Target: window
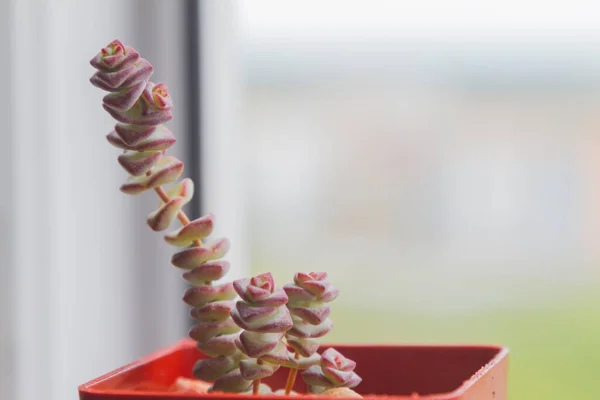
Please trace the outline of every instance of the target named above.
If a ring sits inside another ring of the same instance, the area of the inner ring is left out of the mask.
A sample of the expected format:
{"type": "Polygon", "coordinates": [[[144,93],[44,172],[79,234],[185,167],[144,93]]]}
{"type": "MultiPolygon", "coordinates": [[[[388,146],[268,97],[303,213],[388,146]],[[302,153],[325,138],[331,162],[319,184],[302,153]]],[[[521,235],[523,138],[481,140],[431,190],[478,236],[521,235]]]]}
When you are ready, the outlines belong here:
{"type": "Polygon", "coordinates": [[[250,265],[254,273],[272,270],[280,281],[289,281],[295,271],[326,270],[342,291],[333,312],[337,325],[329,340],[413,342],[501,342],[512,348],[511,381],[512,397],[590,397],[593,365],[600,360],[587,351],[600,345],[600,336],[587,334],[600,328],[598,301],[598,197],[600,136],[597,132],[597,116],[600,105],[600,55],[595,41],[600,32],[589,10],[571,3],[505,2],[494,5],[468,1],[380,2],[302,2],[258,1],[241,5],[244,74],[245,169],[250,265]]]}

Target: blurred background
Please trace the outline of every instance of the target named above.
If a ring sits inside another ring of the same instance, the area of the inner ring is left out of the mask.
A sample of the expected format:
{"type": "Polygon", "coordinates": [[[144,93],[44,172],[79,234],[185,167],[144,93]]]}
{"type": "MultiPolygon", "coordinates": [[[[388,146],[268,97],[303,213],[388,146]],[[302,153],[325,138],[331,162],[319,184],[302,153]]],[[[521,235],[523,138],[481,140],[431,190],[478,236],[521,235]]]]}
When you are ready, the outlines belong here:
{"type": "Polygon", "coordinates": [[[382,1],[126,1],[23,0],[2,3],[1,26],[9,40],[0,76],[5,95],[0,101],[3,122],[0,177],[5,184],[0,197],[0,398],[76,399],[76,386],[185,335],[189,321],[180,297],[184,288],[178,273],[169,267],[170,249],[142,223],[157,201],[149,195],[129,199],[116,190],[125,177],[104,137],[113,123],[100,107],[101,92],[87,82],[93,72],[87,60],[115,37],[135,47],[155,65],[155,81],[166,80],[176,104],[175,118],[168,124],[180,140],[173,152],[186,161],[188,176],[195,177],[199,192],[190,213],[216,213],[217,234],[232,238],[232,278],[271,271],[280,284],[290,280],[295,272],[326,270],[341,293],[332,312],[336,325],[328,340],[340,342],[433,343],[494,343],[511,347],[510,399],[597,399],[600,358],[600,123],[600,6],[593,2],[506,1],[494,4],[467,0],[382,1]]]}

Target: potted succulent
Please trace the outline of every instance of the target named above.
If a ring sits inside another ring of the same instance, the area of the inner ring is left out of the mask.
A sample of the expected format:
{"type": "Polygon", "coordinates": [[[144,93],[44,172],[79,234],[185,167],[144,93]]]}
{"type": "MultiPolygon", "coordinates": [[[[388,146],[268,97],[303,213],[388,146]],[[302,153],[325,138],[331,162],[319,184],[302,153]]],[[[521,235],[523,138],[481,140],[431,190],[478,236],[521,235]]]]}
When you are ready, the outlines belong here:
{"type": "Polygon", "coordinates": [[[387,396],[430,399],[505,399],[508,350],[497,346],[324,345],[318,340],[331,331],[330,304],[340,293],[328,280],[325,272],[297,272],[290,283],[278,287],[269,272],[232,282],[224,280],[229,268],[229,262],[222,260],[231,245],[226,238],[207,240],[213,230],[214,216],[208,215],[192,220],[181,209],[192,198],[194,183],[189,177],[178,181],[184,170],[183,162],[165,153],[175,142],[175,137],[164,123],[171,119],[172,102],[166,84],[150,82],[154,67],[131,47],[114,40],[90,61],[96,71],[90,80],[93,85],[108,92],[102,100],[103,108],[118,122],[107,136],[108,142],[122,151],[117,160],[130,176],[120,189],[124,194],[135,195],[154,191],[160,199],[160,207],[147,216],[147,224],[153,231],[166,231],[177,219],[182,226],[165,234],[164,241],[178,248],[172,257],[172,264],[183,270],[183,278],[192,286],[184,294],[183,301],[191,307],[190,316],[198,322],[189,331],[189,338],[79,387],[80,399],[234,398],[245,395],[265,397],[309,396],[314,397],[370,397],[387,396]]]}

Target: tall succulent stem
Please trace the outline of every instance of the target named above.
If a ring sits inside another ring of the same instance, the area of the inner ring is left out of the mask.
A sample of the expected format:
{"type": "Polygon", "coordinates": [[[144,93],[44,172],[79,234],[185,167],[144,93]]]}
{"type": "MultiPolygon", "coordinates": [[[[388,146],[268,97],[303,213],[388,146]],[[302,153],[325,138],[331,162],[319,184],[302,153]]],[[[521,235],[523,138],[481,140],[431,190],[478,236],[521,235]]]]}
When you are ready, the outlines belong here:
{"type": "Polygon", "coordinates": [[[321,391],[333,387],[355,387],[361,380],[353,371],[356,364],[331,348],[318,356],[319,339],[333,328],[328,303],[337,298],[338,292],[326,279],[326,273],[296,273],[293,283],[277,290],[270,272],[252,278],[214,285],[213,281],[222,279],[230,268],[229,263],[220,259],[226,255],[230,245],[226,237],[203,244],[202,240],[213,232],[213,216],[209,215],[191,221],[181,208],[193,197],[194,183],[189,177],[177,182],[184,169],[183,161],[164,154],[177,140],[163,123],[171,119],[172,100],[164,83],[155,84],[149,80],[153,72],[153,66],[134,49],[115,40],[97,54],[89,63],[98,71],[89,79],[93,85],[110,93],[103,97],[103,108],[118,122],[107,136],[109,143],[124,151],[117,160],[130,176],[120,189],[125,194],[136,195],[152,189],[162,201],[159,208],[147,216],[147,224],[154,231],[166,231],[177,217],[183,227],[164,235],[165,242],[180,248],[170,259],[173,265],[186,271],[182,277],[192,285],[185,293],[183,301],[193,308],[189,314],[198,322],[189,330],[189,336],[197,342],[197,348],[209,357],[197,361],[193,368],[193,375],[201,380],[213,383],[208,391],[233,392],[248,392],[251,386],[254,396],[261,392],[261,380],[273,374],[281,365],[290,368],[285,390],[286,395],[290,393],[299,370],[305,370],[301,375],[309,385],[321,391]],[[292,356],[283,341],[284,337],[296,353],[292,356]],[[167,191],[162,187],[169,184],[173,184],[167,191]],[[234,302],[238,294],[242,301],[234,302]]]}
{"type": "MultiPolygon", "coordinates": [[[[285,388],[285,395],[289,395],[295,383],[297,376],[298,372],[298,368],[290,368],[289,370],[285,388]]],[[[300,354],[296,351],[294,358],[296,360],[300,359],[300,354]]]]}
{"type": "Polygon", "coordinates": [[[254,382],[253,393],[257,394],[260,387],[260,380],[270,376],[278,370],[280,366],[289,362],[289,352],[282,341],[286,331],[293,325],[289,311],[286,306],[288,299],[282,288],[277,289],[270,272],[253,277],[234,281],[234,288],[241,299],[231,311],[231,316],[234,322],[243,330],[236,342],[237,347],[250,358],[240,362],[240,371],[243,378],[254,382]]]}
{"type": "MultiPolygon", "coordinates": [[[[259,393],[259,392],[261,381],[262,378],[259,378],[253,381],[253,395],[258,395],[259,393]]],[[[257,365],[261,365],[263,364],[262,360],[258,359],[256,362],[257,365]]]]}
{"type": "Polygon", "coordinates": [[[183,278],[192,285],[185,293],[183,301],[192,307],[190,314],[198,322],[189,332],[190,337],[197,341],[197,347],[210,358],[199,360],[194,366],[193,373],[199,379],[213,383],[211,390],[234,392],[241,392],[249,389],[251,382],[242,379],[238,364],[244,356],[237,348],[235,341],[240,331],[229,315],[236,295],[231,282],[213,285],[212,281],[220,280],[229,271],[229,263],[219,259],[225,256],[229,248],[229,241],[225,238],[203,244],[202,240],[210,235],[213,229],[213,216],[209,215],[191,221],[181,208],[193,198],[194,182],[187,177],[177,182],[184,169],[183,162],[164,153],[177,141],[172,133],[163,123],[171,120],[173,104],[165,84],[150,82],[153,66],[140,56],[136,50],[115,40],[97,54],[90,62],[97,71],[90,80],[93,85],[110,93],[103,97],[102,107],[118,122],[107,136],[109,143],[124,151],[117,159],[121,166],[129,173],[129,177],[120,189],[125,194],[136,195],[152,189],[162,201],[159,208],[147,216],[147,224],[153,231],[165,231],[177,217],[183,227],[164,235],[164,241],[181,249],[170,258],[173,265],[184,270],[183,278]],[[171,185],[166,191],[162,185],[171,185]]]}
{"type": "Polygon", "coordinates": [[[310,272],[312,273],[297,273],[294,277],[294,282],[284,286],[284,290],[288,296],[289,300],[287,306],[292,316],[293,326],[286,334],[287,343],[294,349],[296,362],[290,365],[285,390],[285,394],[290,394],[295,382],[299,369],[305,369],[318,362],[318,353],[319,343],[317,339],[327,334],[334,325],[329,317],[330,308],[327,304],[335,299],[338,295],[339,291],[328,282],[326,273],[310,272]],[[298,361],[303,356],[302,362],[298,361]]]}

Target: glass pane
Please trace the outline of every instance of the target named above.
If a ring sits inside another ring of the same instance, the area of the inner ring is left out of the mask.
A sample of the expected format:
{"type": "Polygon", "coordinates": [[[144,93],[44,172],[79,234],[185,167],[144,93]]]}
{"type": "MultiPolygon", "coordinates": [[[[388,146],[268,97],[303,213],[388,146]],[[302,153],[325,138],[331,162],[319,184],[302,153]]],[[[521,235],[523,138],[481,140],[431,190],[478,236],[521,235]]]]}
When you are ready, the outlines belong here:
{"type": "Polygon", "coordinates": [[[280,283],[288,282],[296,271],[326,270],[342,292],[334,307],[335,328],[327,340],[358,342],[492,342],[511,346],[511,398],[594,399],[593,383],[600,355],[600,311],[599,247],[600,233],[600,136],[597,131],[600,106],[600,54],[594,41],[600,31],[592,18],[569,5],[540,9],[512,2],[476,15],[463,12],[477,3],[461,1],[456,11],[445,8],[443,0],[403,9],[407,2],[341,3],[261,1],[243,4],[245,178],[252,273],[272,271],[280,283]]]}

